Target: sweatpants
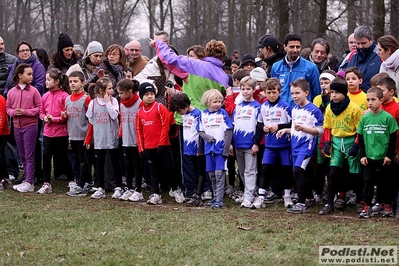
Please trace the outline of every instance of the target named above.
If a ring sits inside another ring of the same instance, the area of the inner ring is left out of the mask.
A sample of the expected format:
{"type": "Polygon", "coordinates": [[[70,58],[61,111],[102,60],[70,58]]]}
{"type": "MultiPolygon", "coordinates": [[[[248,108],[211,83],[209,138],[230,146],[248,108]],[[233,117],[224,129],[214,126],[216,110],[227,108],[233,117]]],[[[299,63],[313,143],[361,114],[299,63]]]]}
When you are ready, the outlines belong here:
{"type": "Polygon", "coordinates": [[[254,198],[254,193],[256,185],[257,177],[257,154],[253,155],[251,152],[251,149],[235,149],[236,159],[237,159],[240,176],[241,179],[244,184],[244,200],[249,200],[247,201],[253,202],[254,198]]]}
{"type": "Polygon", "coordinates": [[[58,137],[51,137],[43,136],[43,181],[50,183],[51,177],[51,161],[53,158],[54,170],[55,168],[59,169],[58,175],[62,175],[63,174],[67,176],[69,182],[74,180],[72,169],[72,166],[68,157],[68,136],[58,137]]]}
{"type": "Polygon", "coordinates": [[[35,159],[35,154],[36,140],[38,132],[38,125],[33,125],[23,128],[18,128],[14,127],[14,135],[17,146],[18,152],[22,162],[24,169],[25,181],[34,184],[35,159]]]}
{"type": "Polygon", "coordinates": [[[86,147],[83,145],[84,141],[82,140],[70,140],[71,147],[74,154],[78,170],[79,171],[78,180],[77,184],[81,187],[83,187],[84,186],[86,182],[90,182],[92,178],[91,175],[91,171],[89,171],[89,165],[88,160],[86,154],[86,147]]]}
{"type": "Polygon", "coordinates": [[[116,187],[110,187],[113,189],[117,187],[122,187],[122,175],[120,167],[119,158],[119,152],[118,148],[113,149],[95,149],[96,164],[97,170],[96,169],[97,175],[98,186],[105,189],[105,169],[110,170],[106,173],[113,172],[114,174],[112,177],[111,175],[108,177],[115,180],[108,180],[111,185],[116,187]],[[106,164],[106,160],[107,152],[109,152],[109,158],[111,165],[106,164]]]}

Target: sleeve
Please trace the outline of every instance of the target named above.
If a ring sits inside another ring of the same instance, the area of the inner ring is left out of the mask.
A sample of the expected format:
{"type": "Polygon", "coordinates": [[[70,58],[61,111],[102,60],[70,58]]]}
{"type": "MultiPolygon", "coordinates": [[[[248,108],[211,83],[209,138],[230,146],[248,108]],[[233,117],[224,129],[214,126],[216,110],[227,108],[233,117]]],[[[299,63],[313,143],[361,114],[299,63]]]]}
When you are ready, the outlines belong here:
{"type": "Polygon", "coordinates": [[[231,94],[230,96],[227,96],[225,100],[225,108],[226,112],[230,115],[232,115],[236,107],[236,105],[234,101],[234,98],[231,94]]]}
{"type": "Polygon", "coordinates": [[[140,121],[140,109],[139,109],[136,114],[136,136],[138,148],[139,153],[144,151],[144,143],[143,132],[142,125],[140,121]]]}
{"type": "Polygon", "coordinates": [[[258,122],[256,128],[256,130],[254,138],[254,143],[259,146],[261,141],[262,141],[264,134],[264,129],[263,131],[264,125],[264,123],[258,122]]]}
{"type": "Polygon", "coordinates": [[[45,91],[46,71],[44,67],[40,62],[41,61],[37,61],[38,63],[36,64],[35,73],[35,83],[34,87],[39,91],[40,95],[42,95],[46,92],[45,91]]]}
{"type": "Polygon", "coordinates": [[[161,146],[170,146],[169,134],[170,124],[171,124],[169,111],[167,109],[164,105],[157,103],[162,126],[161,130],[161,134],[160,139],[158,145],[161,146]]]}
{"type": "Polygon", "coordinates": [[[224,138],[224,145],[225,143],[223,150],[223,156],[224,156],[228,157],[229,155],[229,150],[232,139],[233,132],[232,129],[229,129],[225,131],[224,138]]]}
{"type": "Polygon", "coordinates": [[[313,103],[313,100],[316,96],[321,94],[321,88],[319,78],[319,72],[316,66],[314,64],[314,67],[312,67],[311,72],[309,78],[311,82],[309,82],[310,84],[310,90],[311,92],[310,99],[313,103]]]}
{"type": "Polygon", "coordinates": [[[366,153],[364,140],[363,135],[359,134],[358,135],[358,141],[360,156],[360,158],[366,157],[366,153]]]}
{"type": "Polygon", "coordinates": [[[194,68],[193,64],[198,63],[202,61],[196,59],[192,59],[187,56],[178,56],[170,47],[160,40],[157,40],[155,44],[156,49],[158,57],[160,58],[162,62],[168,65],[168,69],[174,74],[183,79],[187,78],[188,74],[194,68]]]}
{"type": "Polygon", "coordinates": [[[42,121],[44,118],[45,115],[46,117],[46,112],[45,108],[46,104],[47,94],[44,94],[42,98],[41,99],[41,103],[39,116],[42,121]]]}
{"type": "Polygon", "coordinates": [[[83,87],[85,91],[88,91],[89,84],[91,83],[95,83],[99,78],[97,74],[100,69],[100,66],[97,66],[92,74],[86,81],[83,87]]]}
{"type": "Polygon", "coordinates": [[[111,98],[111,101],[107,103],[106,104],[107,109],[112,120],[114,120],[118,118],[119,114],[119,109],[118,102],[115,98],[111,98]]]}
{"type": "MultiPolygon", "coordinates": [[[[62,116],[60,111],[59,114],[57,116],[53,116],[53,122],[57,124],[67,123],[67,119],[63,117],[62,116]]],[[[65,110],[65,103],[66,97],[69,95],[65,93],[63,96],[62,102],[61,104],[61,108],[59,109],[64,110],[65,110]]]]}
{"type": "Polygon", "coordinates": [[[390,134],[388,149],[387,154],[386,156],[391,159],[395,157],[396,138],[396,131],[390,134]]]}
{"type": "Polygon", "coordinates": [[[35,105],[33,108],[27,109],[23,109],[24,116],[25,115],[31,117],[36,117],[39,115],[41,107],[41,97],[38,90],[37,92],[36,88],[35,90],[34,97],[34,101],[35,105]]]}
{"type": "Polygon", "coordinates": [[[88,130],[86,134],[85,141],[84,139],[84,144],[88,144],[88,145],[92,144],[93,140],[93,132],[94,134],[93,127],[93,126],[90,122],[88,125],[88,130]]]}
{"type": "Polygon", "coordinates": [[[119,116],[119,127],[118,138],[122,138],[122,113],[120,113],[119,116]]]}
{"type": "Polygon", "coordinates": [[[93,104],[94,99],[92,100],[91,100],[89,104],[86,112],[86,116],[88,119],[90,124],[94,124],[93,123],[94,114],[93,107],[94,102],[93,104]]]}

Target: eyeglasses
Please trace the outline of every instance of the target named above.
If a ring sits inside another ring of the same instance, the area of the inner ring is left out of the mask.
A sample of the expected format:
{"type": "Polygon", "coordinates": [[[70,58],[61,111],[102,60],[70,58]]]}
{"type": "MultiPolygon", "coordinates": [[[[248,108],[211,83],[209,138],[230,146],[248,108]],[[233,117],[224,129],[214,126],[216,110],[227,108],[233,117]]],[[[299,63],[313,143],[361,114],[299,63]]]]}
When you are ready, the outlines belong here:
{"type": "Polygon", "coordinates": [[[112,57],[121,55],[118,53],[108,53],[107,57],[108,56],[111,56],[112,57]]]}
{"type": "Polygon", "coordinates": [[[24,50],[20,50],[17,52],[22,53],[27,53],[32,51],[29,49],[22,49],[24,50]]]}

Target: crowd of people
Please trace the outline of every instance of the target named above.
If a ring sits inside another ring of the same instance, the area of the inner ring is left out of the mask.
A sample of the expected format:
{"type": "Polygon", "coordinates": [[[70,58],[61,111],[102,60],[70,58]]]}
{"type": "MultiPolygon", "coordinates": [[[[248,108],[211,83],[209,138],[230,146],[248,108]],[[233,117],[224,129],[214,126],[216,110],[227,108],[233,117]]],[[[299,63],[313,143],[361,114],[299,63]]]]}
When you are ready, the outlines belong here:
{"type": "Polygon", "coordinates": [[[339,61],[331,55],[329,42],[321,37],[313,40],[308,48],[304,48],[300,34],[287,34],[282,42],[273,35],[260,36],[255,55],[248,53],[241,56],[236,49],[231,57],[227,57],[227,49],[223,41],[211,40],[205,46],[193,45],[182,55],[172,46],[165,31],[158,31],[148,45],[156,50],[156,56],[150,59],[143,55],[140,42],[134,40],[123,46],[114,43],[105,49],[96,40],[89,43],[85,51],[81,45],[74,45],[68,34],[62,33],[58,36],[57,51],[49,57],[43,49],[34,49],[26,40],[18,43],[15,57],[5,52],[4,41],[0,36],[0,107],[0,190],[11,188],[22,193],[34,192],[39,183],[38,195],[52,193],[52,177],[68,179],[68,196],[87,196],[90,192],[93,199],[105,199],[107,190],[111,190],[113,199],[137,202],[144,201],[143,189],[150,190],[147,204],[162,204],[162,192],[167,192],[176,202],[190,206],[206,206],[216,209],[224,208],[224,197],[229,196],[243,208],[260,209],[271,203],[282,202],[289,213],[305,213],[309,208],[320,206],[319,215],[327,215],[353,204],[360,219],[374,216],[393,217],[398,204],[398,183],[395,176],[399,161],[399,108],[397,96],[399,92],[398,40],[390,34],[375,40],[371,27],[359,25],[348,38],[348,49],[339,61]],[[16,147],[17,153],[10,152],[10,144],[16,147]],[[20,178],[18,167],[24,168],[20,178]]]}

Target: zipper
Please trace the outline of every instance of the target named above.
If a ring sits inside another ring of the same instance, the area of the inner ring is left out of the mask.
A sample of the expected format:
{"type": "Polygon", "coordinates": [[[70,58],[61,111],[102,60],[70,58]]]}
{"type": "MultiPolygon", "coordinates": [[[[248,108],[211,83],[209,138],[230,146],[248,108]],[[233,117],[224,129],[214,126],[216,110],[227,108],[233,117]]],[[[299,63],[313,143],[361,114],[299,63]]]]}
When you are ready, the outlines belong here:
{"type": "MultiPolygon", "coordinates": [[[[21,89],[20,97],[20,101],[19,108],[21,108],[22,102],[22,98],[23,90],[21,89]]],[[[21,118],[19,116],[19,120],[18,118],[20,128],[22,128],[21,122],[21,118]]]]}

